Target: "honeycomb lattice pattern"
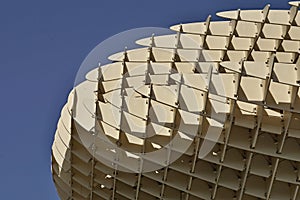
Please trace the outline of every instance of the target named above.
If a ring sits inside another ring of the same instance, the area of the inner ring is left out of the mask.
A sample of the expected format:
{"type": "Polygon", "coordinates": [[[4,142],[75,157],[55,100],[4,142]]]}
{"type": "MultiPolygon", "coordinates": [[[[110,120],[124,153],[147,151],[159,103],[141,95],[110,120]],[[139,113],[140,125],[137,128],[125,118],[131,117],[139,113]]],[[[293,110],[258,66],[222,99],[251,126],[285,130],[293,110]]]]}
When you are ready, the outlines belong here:
{"type": "Polygon", "coordinates": [[[58,125],[52,150],[52,174],[60,198],[66,200],[97,199],[137,199],[146,200],[157,199],[200,200],[259,199],[294,200],[299,199],[300,171],[300,97],[299,85],[300,79],[300,17],[298,2],[290,2],[291,6],[290,10],[270,10],[268,5],[262,10],[242,10],[221,12],[216,15],[230,20],[213,22],[208,17],[206,22],[177,25],[170,28],[178,33],[171,35],[155,36],[137,41],[143,48],[125,51],[111,56],[112,63],[91,71],[87,76],[87,80],[79,85],[70,93],[68,101],[62,111],[58,125]],[[128,155],[115,160],[115,154],[103,140],[103,136],[126,151],[145,153],[156,151],[174,141],[173,145],[166,148],[167,163],[176,155],[175,161],[164,167],[150,172],[140,171],[148,164],[159,165],[160,157],[155,160],[148,158],[138,159],[128,155]],[[213,145],[209,152],[202,154],[201,147],[204,143],[213,145]],[[99,160],[96,155],[114,164],[110,167],[99,160]],[[96,148],[83,145],[92,138],[96,148]],[[91,128],[98,133],[91,134],[91,128]],[[180,139],[171,141],[176,137],[180,139]]]}

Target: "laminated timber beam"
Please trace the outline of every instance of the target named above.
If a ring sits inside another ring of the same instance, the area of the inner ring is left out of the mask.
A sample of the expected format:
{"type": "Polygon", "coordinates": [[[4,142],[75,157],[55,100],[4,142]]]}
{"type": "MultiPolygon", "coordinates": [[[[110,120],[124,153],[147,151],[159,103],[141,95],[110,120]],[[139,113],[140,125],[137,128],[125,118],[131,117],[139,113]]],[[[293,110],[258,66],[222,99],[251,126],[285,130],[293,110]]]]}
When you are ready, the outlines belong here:
{"type": "MultiPolygon", "coordinates": [[[[147,69],[145,73],[145,85],[149,85],[150,87],[148,102],[145,102],[149,104],[148,105],[146,116],[146,121],[145,140],[144,138],[141,154],[144,155],[147,151],[147,149],[145,149],[149,146],[149,142],[147,140],[150,134],[149,133],[149,125],[151,121],[150,120],[150,114],[149,112],[151,108],[151,98],[153,95],[153,87],[151,83],[150,76],[149,78],[151,71],[151,67],[150,62],[153,61],[152,49],[153,48],[151,47],[155,45],[154,36],[153,34],[151,40],[151,46],[150,44],[147,62],[147,69]]],[[[140,170],[138,176],[136,194],[135,199],[137,200],[139,199],[141,195],[140,194],[141,183],[144,161],[142,157],[140,159],[140,170]]]]}
{"type": "Polygon", "coordinates": [[[163,175],[162,184],[160,195],[160,199],[163,200],[164,198],[165,189],[166,185],[165,183],[167,180],[169,167],[172,151],[172,140],[175,135],[178,134],[178,126],[179,124],[175,122],[181,121],[180,120],[180,115],[178,110],[179,106],[179,101],[181,88],[182,80],[182,74],[180,80],[180,81],[177,86],[177,95],[175,105],[177,105],[177,108],[174,108],[174,120],[172,124],[172,128],[169,140],[170,141],[169,146],[167,149],[167,155],[166,166],[164,169],[163,175]]]}

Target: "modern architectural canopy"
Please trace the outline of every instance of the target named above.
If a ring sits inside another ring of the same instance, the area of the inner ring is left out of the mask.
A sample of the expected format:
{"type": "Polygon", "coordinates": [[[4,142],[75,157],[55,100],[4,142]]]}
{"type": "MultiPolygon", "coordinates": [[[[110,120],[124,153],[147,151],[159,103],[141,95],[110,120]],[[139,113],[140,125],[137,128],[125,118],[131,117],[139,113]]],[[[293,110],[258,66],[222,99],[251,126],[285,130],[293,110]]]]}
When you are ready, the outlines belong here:
{"type": "Polygon", "coordinates": [[[110,56],[111,63],[92,70],[86,76],[86,81],[82,82],[71,91],[68,100],[61,113],[52,149],[52,174],[60,199],[67,200],[137,199],[144,200],[160,199],[171,200],[253,200],[257,199],[288,200],[300,200],[299,188],[300,182],[300,61],[300,23],[299,2],[290,2],[290,10],[271,10],[269,4],[260,10],[238,10],[216,13],[225,21],[212,21],[210,16],[203,22],[197,22],[172,26],[174,34],[154,36],[136,41],[142,48],[127,50],[110,56]]]}

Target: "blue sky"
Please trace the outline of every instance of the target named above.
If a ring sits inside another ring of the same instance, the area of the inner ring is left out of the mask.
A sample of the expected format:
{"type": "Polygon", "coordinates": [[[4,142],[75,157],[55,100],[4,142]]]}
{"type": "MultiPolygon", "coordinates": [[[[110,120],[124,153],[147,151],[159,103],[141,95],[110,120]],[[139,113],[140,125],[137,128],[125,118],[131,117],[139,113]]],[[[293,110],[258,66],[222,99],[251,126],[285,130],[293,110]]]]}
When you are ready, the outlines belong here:
{"type": "Polygon", "coordinates": [[[53,0],[49,1],[37,0],[0,0],[0,113],[1,134],[0,145],[0,199],[7,200],[58,200],[51,175],[50,164],[51,147],[56,126],[63,104],[65,104],[68,93],[72,89],[77,70],[88,53],[99,43],[109,37],[125,30],[140,27],[162,27],[167,28],[173,24],[206,20],[207,15],[212,14],[215,20],[214,12],[239,8],[246,9],[263,8],[265,4],[270,3],[272,8],[278,8],[289,9],[288,1],[278,0],[180,0],[154,0],[150,1],[138,0],[112,0],[108,1],[100,0],[53,0]]]}

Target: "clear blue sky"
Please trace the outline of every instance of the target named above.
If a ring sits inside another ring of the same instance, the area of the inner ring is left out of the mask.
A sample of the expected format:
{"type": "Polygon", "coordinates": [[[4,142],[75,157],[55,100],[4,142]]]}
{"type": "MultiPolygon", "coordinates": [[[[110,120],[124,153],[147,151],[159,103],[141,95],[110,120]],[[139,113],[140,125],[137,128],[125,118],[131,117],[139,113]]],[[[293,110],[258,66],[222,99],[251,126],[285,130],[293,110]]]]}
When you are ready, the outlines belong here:
{"type": "Polygon", "coordinates": [[[265,4],[270,3],[272,8],[289,8],[287,1],[281,0],[192,0],[121,0],[117,1],[91,0],[1,0],[0,7],[0,111],[1,138],[0,143],[0,200],[54,200],[58,199],[51,176],[50,165],[51,145],[61,109],[73,84],[77,70],[85,57],[98,43],[115,34],[132,28],[152,26],[166,28],[173,24],[206,20],[207,15],[212,14],[215,20],[214,13],[221,10],[263,8],[265,4]]]}

